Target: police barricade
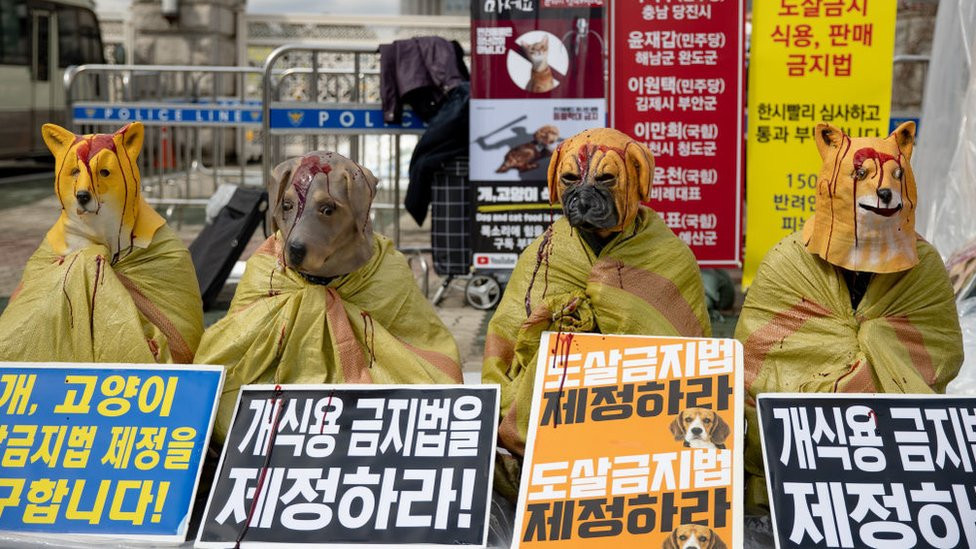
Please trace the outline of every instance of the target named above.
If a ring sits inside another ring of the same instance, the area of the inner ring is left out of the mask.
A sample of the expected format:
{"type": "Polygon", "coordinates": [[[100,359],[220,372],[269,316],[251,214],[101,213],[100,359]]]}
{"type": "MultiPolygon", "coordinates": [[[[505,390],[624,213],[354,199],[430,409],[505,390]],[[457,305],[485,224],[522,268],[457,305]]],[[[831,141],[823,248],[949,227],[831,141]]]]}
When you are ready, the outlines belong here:
{"type": "Polygon", "coordinates": [[[425,124],[407,110],[400,125],[385,124],[380,100],[379,54],[377,48],[325,46],[302,44],[287,44],[276,49],[268,55],[263,68],[263,106],[262,129],[264,178],[270,178],[273,167],[282,160],[314,150],[332,150],[369,168],[379,179],[377,199],[373,206],[375,212],[391,212],[392,239],[400,247],[401,178],[418,135],[425,131],[425,124]],[[408,150],[407,159],[402,153],[408,150]]]}
{"type": "Polygon", "coordinates": [[[976,547],[976,398],[937,395],[817,394],[760,394],[757,401],[768,490],[777,548],[904,547],[976,547]]]}
{"type": "Polygon", "coordinates": [[[692,338],[556,333],[541,336],[512,547],[586,547],[591,548],[648,547],[694,547],[735,548],[743,546],[742,506],[743,474],[743,353],[741,343],[731,339],[692,338]]]}
{"type": "Polygon", "coordinates": [[[0,363],[0,545],[8,547],[22,543],[52,546],[85,538],[88,544],[129,544],[139,542],[183,543],[188,533],[189,523],[224,376],[222,367],[198,365],[161,365],[0,363]]]}
{"type": "Polygon", "coordinates": [[[261,185],[260,171],[256,163],[262,154],[257,134],[261,126],[260,88],[261,69],[250,67],[133,65],[81,65],[65,72],[66,101],[73,131],[77,133],[100,133],[111,132],[128,123],[138,121],[146,126],[145,141],[138,163],[147,200],[153,205],[166,207],[167,218],[179,213],[177,221],[181,222],[184,205],[203,206],[220,183],[261,185]]]}
{"type": "Polygon", "coordinates": [[[228,547],[244,543],[265,546],[344,547],[367,545],[384,547],[458,545],[485,547],[488,534],[488,518],[499,405],[498,386],[426,385],[247,385],[241,390],[195,547],[228,547]]]}

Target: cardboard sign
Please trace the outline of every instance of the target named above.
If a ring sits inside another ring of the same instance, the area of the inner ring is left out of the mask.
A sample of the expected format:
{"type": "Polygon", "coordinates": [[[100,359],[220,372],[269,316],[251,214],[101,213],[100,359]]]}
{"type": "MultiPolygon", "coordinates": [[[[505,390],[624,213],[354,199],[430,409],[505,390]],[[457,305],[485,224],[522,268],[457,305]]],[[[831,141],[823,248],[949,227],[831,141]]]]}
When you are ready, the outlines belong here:
{"type": "Polygon", "coordinates": [[[742,346],[734,340],[545,333],[542,338],[517,513],[513,547],[661,547],[666,540],[694,534],[723,542],[726,547],[741,547],[741,519],[743,412],[742,346]]]}
{"type": "Polygon", "coordinates": [[[242,388],[196,547],[227,547],[240,541],[242,547],[336,547],[370,545],[388,547],[410,544],[416,546],[463,545],[485,547],[499,403],[498,386],[422,385],[294,385],[286,386],[252,385],[242,388]]]}
{"type": "Polygon", "coordinates": [[[680,239],[690,246],[702,266],[733,267],[741,266],[742,221],[744,61],[744,0],[717,2],[610,2],[610,125],[649,146],[656,164],[650,204],[680,239]]]}
{"type": "Polygon", "coordinates": [[[757,397],[767,481],[778,548],[976,547],[976,397],[962,398],[937,395],[797,394],[764,394],[757,397]]]}
{"type": "Polygon", "coordinates": [[[512,269],[519,253],[539,236],[561,211],[558,204],[551,204],[546,186],[548,162],[558,143],[584,130],[605,125],[603,6],[602,0],[473,0],[471,33],[472,53],[469,163],[474,216],[472,245],[474,266],[479,269],[512,269]]]}
{"type": "Polygon", "coordinates": [[[156,541],[182,542],[185,538],[200,472],[223,379],[223,369],[218,366],[186,365],[56,364],[2,363],[0,373],[0,530],[42,534],[47,538],[59,534],[92,534],[156,541]]]}
{"type": "Polygon", "coordinates": [[[887,136],[888,132],[892,86],[892,66],[897,2],[858,0],[807,2],[800,0],[753,2],[748,94],[747,191],[750,209],[746,227],[746,246],[743,286],[749,286],[759,265],[769,249],[787,235],[799,230],[815,210],[817,181],[822,162],[812,138],[816,124],[823,122],[835,125],[852,137],[887,136]]]}

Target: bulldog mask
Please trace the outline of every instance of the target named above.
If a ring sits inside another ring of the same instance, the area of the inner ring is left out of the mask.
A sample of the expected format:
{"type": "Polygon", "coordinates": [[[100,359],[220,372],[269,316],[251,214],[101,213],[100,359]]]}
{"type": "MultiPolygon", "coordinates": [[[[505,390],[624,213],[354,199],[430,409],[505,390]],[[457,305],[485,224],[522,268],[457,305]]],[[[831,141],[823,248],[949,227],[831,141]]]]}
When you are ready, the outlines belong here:
{"type": "Polygon", "coordinates": [[[805,223],[803,237],[807,250],[830,263],[848,270],[881,273],[897,272],[909,269],[918,263],[915,228],[916,186],[910,162],[915,136],[915,123],[905,122],[886,138],[851,138],[832,125],[820,124],[816,127],[815,138],[823,163],[818,180],[816,213],[805,223]]]}
{"type": "Polygon", "coordinates": [[[606,238],[622,230],[635,220],[641,202],[648,200],[654,169],[654,158],[648,149],[625,134],[614,129],[595,129],[582,132],[563,142],[556,150],[549,164],[548,181],[551,202],[560,202],[571,226],[606,238]]]}
{"type": "Polygon", "coordinates": [[[273,218],[276,226],[282,232],[283,258],[284,264],[300,273],[312,282],[326,283],[332,278],[353,272],[367,262],[372,255],[373,241],[370,208],[376,189],[377,180],[369,170],[344,157],[332,152],[317,151],[283,162],[274,168],[270,193],[274,206],[273,218]]]}

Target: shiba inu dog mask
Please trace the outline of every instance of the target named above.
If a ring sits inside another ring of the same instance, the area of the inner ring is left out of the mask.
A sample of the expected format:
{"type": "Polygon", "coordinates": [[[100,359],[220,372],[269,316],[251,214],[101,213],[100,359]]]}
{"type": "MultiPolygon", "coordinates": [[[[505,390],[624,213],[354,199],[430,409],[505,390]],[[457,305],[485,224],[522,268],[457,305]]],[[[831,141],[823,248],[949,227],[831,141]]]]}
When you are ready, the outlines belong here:
{"type": "Polygon", "coordinates": [[[42,128],[42,137],[55,158],[55,191],[60,201],[62,210],[60,218],[47,234],[47,240],[57,254],[65,255],[93,243],[109,247],[112,264],[124,257],[134,246],[142,248],[148,247],[156,232],[166,221],[143,200],[140,191],[140,175],[136,162],[143,143],[144,131],[143,125],[135,121],[112,134],[93,134],[80,136],[54,124],[45,124],[42,128]]]}
{"type": "Polygon", "coordinates": [[[654,159],[648,149],[625,134],[614,129],[602,128],[582,132],[564,141],[556,150],[550,162],[548,172],[548,183],[551,202],[561,202],[564,213],[573,227],[593,232],[603,237],[622,230],[635,220],[641,202],[648,200],[654,171],[654,159]]]}
{"type": "Polygon", "coordinates": [[[818,180],[816,213],[804,225],[803,238],[808,251],[839,267],[854,271],[888,273],[906,270],[918,264],[915,227],[916,185],[910,162],[915,138],[915,123],[905,122],[886,138],[851,138],[832,125],[820,124],[816,127],[815,138],[823,163],[818,180]]]}
{"type": "Polygon", "coordinates": [[[270,193],[274,205],[273,216],[276,225],[282,232],[282,258],[285,264],[314,282],[351,273],[366,263],[373,254],[373,241],[370,208],[376,191],[377,179],[370,171],[349,159],[332,152],[315,151],[300,157],[289,159],[274,168],[270,193]]]}

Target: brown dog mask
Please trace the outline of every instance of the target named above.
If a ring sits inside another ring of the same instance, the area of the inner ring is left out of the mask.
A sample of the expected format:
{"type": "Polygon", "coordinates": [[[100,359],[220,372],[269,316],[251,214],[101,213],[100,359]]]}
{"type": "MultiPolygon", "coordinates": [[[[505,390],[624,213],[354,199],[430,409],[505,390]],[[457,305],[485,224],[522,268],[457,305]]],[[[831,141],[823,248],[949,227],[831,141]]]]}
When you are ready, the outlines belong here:
{"type": "Polygon", "coordinates": [[[373,242],[370,209],[376,190],[377,179],[369,170],[344,157],[332,152],[316,151],[297,158],[288,159],[274,168],[269,193],[274,204],[273,219],[277,229],[282,231],[283,247],[282,258],[286,265],[308,277],[326,279],[347,274],[356,270],[369,260],[373,251],[373,242]]]}
{"type": "Polygon", "coordinates": [[[807,250],[830,263],[849,270],[884,273],[907,270],[918,263],[914,215],[917,197],[915,180],[910,162],[915,136],[915,122],[905,122],[886,138],[851,138],[832,125],[820,124],[816,127],[815,139],[823,161],[818,180],[816,213],[804,224],[803,236],[807,250]]]}
{"type": "Polygon", "coordinates": [[[654,168],[654,158],[645,146],[616,129],[602,128],[584,131],[564,141],[556,150],[549,164],[548,181],[551,202],[561,202],[564,213],[573,227],[597,233],[602,238],[622,230],[635,220],[641,202],[649,200],[654,168]]]}

